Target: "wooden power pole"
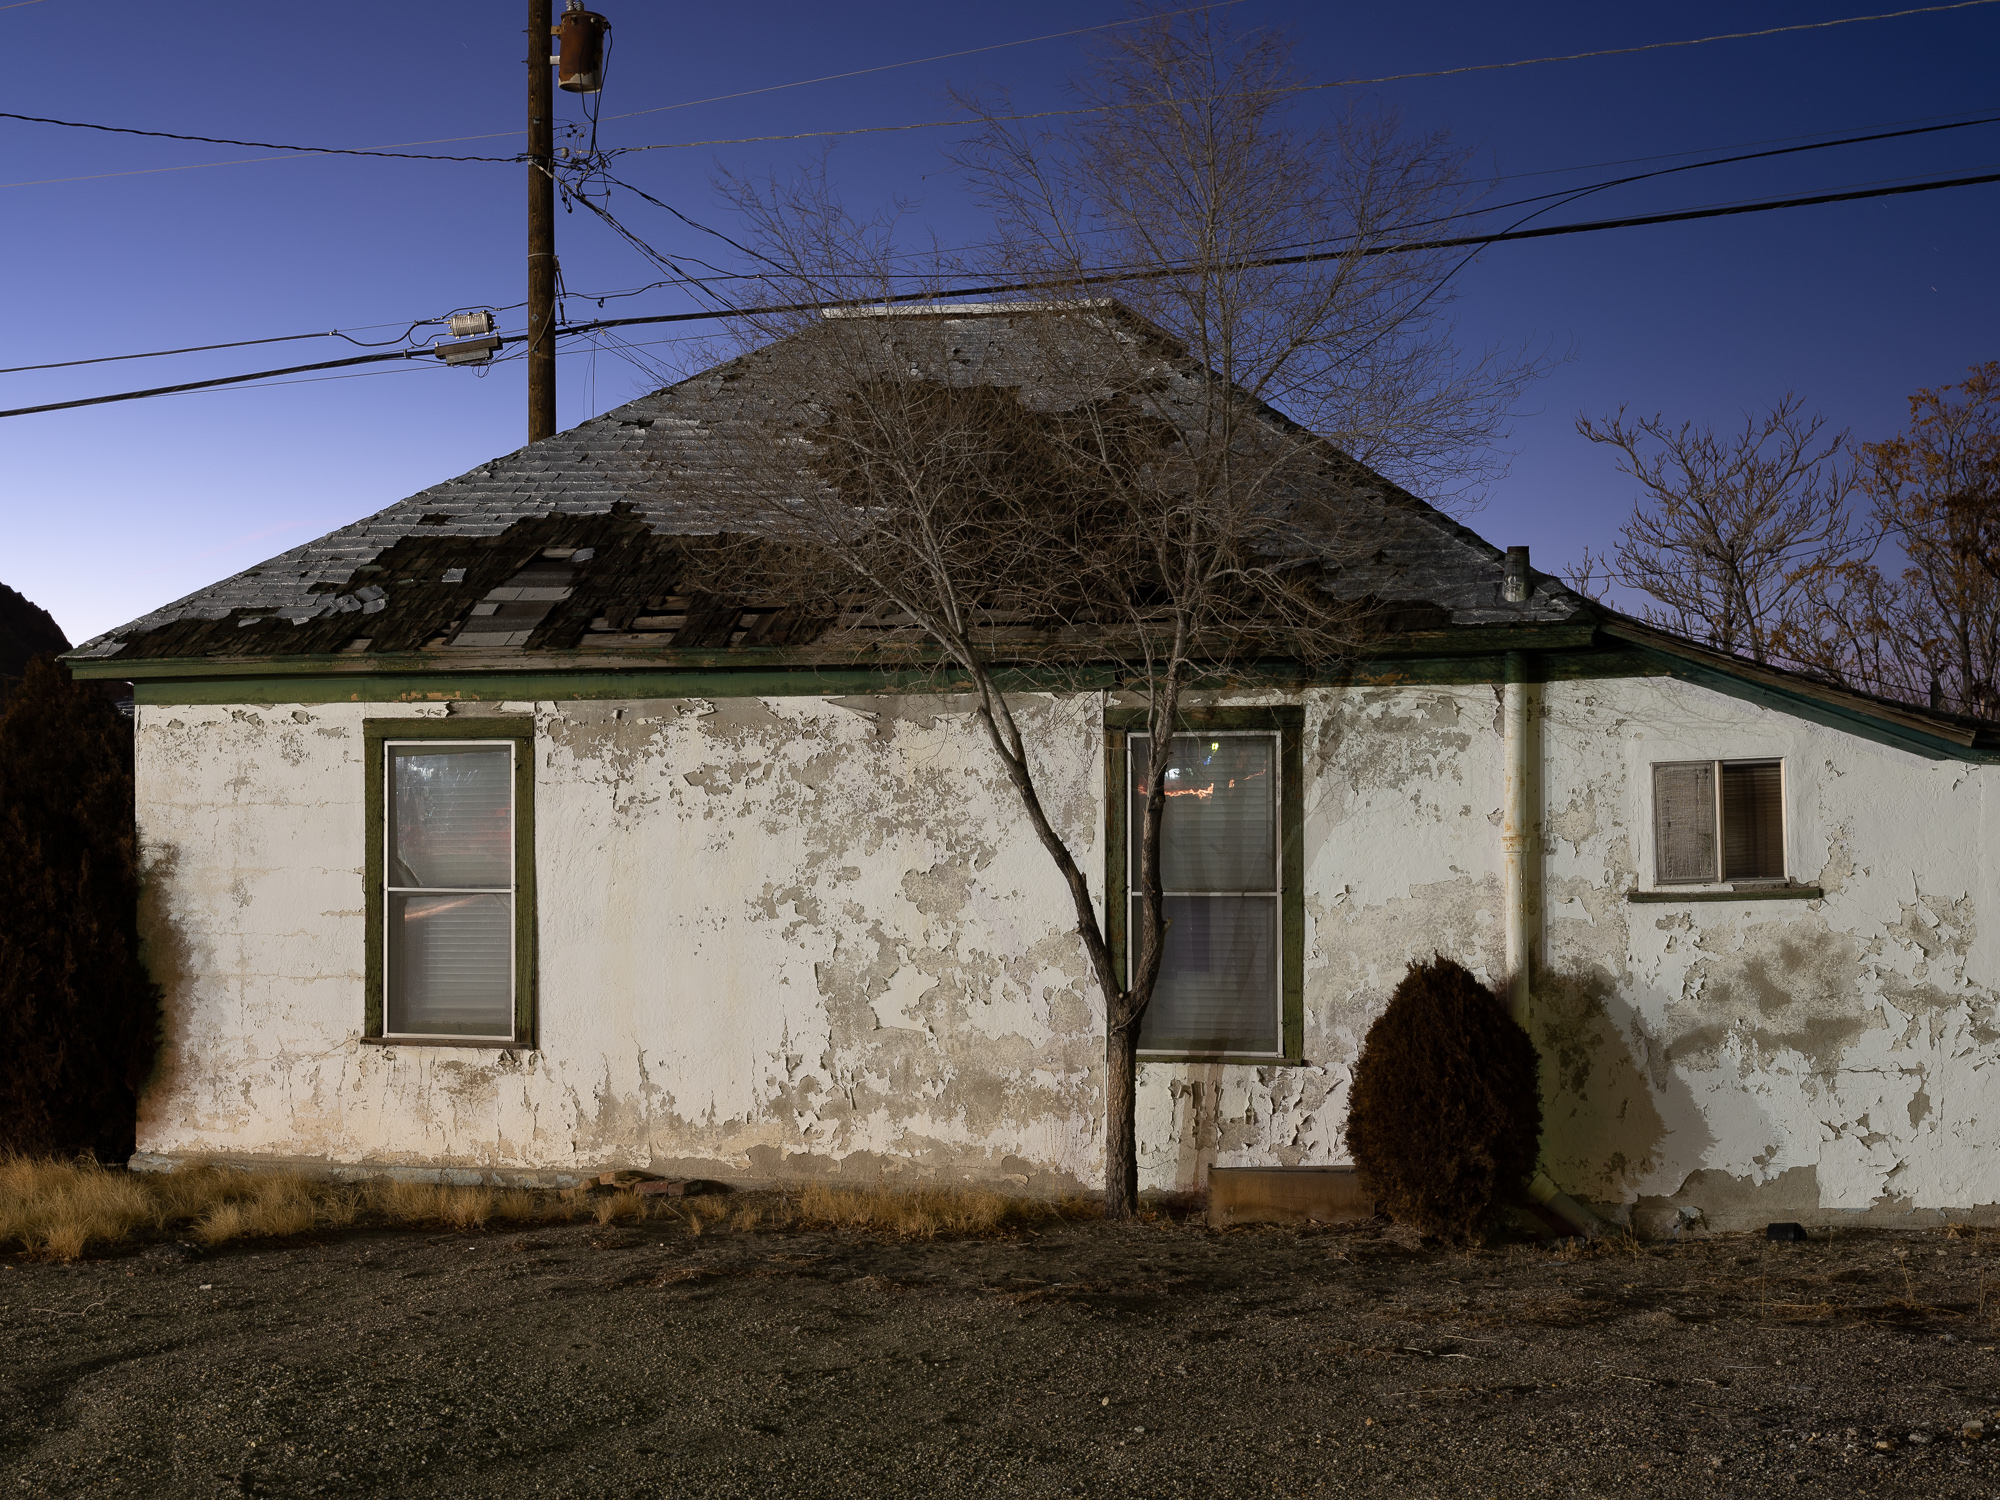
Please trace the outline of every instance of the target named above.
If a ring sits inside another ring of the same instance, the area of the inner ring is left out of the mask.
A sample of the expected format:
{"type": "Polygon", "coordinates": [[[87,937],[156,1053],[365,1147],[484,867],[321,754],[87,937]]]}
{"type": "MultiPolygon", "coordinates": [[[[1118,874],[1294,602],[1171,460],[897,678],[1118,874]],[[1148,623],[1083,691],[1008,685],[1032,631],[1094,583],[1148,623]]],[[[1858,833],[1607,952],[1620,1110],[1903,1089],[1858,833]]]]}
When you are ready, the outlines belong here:
{"type": "Polygon", "coordinates": [[[528,436],[530,443],[553,435],[557,426],[555,324],[555,201],[553,171],[552,0],[529,0],[528,207],[528,436]]]}

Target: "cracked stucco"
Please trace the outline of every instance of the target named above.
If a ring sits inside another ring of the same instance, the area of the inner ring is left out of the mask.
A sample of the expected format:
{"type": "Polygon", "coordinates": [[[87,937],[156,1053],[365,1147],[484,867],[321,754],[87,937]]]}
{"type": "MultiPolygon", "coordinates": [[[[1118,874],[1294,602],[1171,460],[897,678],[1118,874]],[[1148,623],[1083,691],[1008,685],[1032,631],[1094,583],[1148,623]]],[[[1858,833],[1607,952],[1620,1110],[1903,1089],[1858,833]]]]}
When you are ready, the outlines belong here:
{"type": "MultiPolygon", "coordinates": [[[[734,1175],[912,1172],[1000,1179],[1047,1190],[1096,1183],[1101,1166],[1102,1017],[1060,885],[959,699],[698,699],[513,706],[536,714],[540,1050],[515,1053],[362,1045],[362,717],[443,710],[442,706],[141,707],[138,738],[149,957],[167,990],[171,1046],[144,1104],[143,1149],[541,1170],[633,1165],[734,1175]]],[[[1666,678],[1538,687],[1543,901],[1533,1020],[1544,1067],[1545,1165],[1572,1192],[1641,1217],[1700,1207],[1710,1219],[1973,1208],[2000,1201],[2000,1119],[1984,1093],[2000,1048],[1983,792],[1994,771],[1922,760],[1666,678]],[[1699,756],[1784,758],[1790,870],[1827,893],[1815,901],[1627,904],[1649,863],[1649,764],[1699,756]]],[[[1193,1186],[1209,1165],[1338,1163],[1350,1074],[1368,1027],[1409,959],[1442,951],[1497,980],[1501,961],[1499,724],[1491,686],[1318,689],[1305,695],[1305,1066],[1146,1065],[1139,1104],[1144,1182],[1193,1186]]],[[[1101,701],[1034,699],[1026,712],[1052,815],[1095,880],[1103,870],[1101,701]]]]}

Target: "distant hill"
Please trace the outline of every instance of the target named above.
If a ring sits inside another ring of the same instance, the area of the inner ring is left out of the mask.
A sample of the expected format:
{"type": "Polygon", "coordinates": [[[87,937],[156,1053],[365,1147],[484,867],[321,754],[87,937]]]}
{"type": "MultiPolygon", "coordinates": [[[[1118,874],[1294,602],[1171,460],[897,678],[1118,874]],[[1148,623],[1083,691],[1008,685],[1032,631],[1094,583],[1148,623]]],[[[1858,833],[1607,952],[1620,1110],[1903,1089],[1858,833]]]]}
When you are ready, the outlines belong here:
{"type": "Polygon", "coordinates": [[[69,650],[71,644],[52,617],[12,588],[0,583],[0,701],[4,701],[11,680],[20,678],[31,657],[48,652],[69,650]]]}

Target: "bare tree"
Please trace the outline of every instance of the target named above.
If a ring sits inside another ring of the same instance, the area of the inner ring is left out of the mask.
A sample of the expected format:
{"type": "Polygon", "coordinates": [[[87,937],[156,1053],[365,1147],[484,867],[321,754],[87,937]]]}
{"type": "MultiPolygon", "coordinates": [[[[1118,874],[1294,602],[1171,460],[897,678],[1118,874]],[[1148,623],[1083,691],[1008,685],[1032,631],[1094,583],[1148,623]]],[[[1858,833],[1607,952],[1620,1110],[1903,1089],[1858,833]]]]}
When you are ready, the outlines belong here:
{"type": "MultiPolygon", "coordinates": [[[[1067,888],[1107,1017],[1106,1212],[1127,1217],[1137,1205],[1136,1085],[1139,1032],[1160,976],[1167,928],[1160,856],[1167,756],[1155,754],[1136,823],[1138,913],[1129,968],[1121,974],[1081,866],[1046,812],[1016,698],[1019,691],[1118,684],[1143,697],[1151,746],[1171,746],[1188,692],[1206,679],[1276,658],[1305,673],[1349,656],[1368,625],[1365,558],[1398,522],[1384,483],[1338,450],[1357,450],[1399,477],[1442,482],[1483,472],[1506,410],[1529,370],[1492,354],[1458,367],[1437,312],[1448,261],[1374,254],[1413,224],[1453,212],[1463,195],[1463,159],[1435,137],[1408,143],[1387,122],[1350,115],[1338,129],[1304,130],[1286,112],[1295,81],[1283,42],[1266,31],[1235,39],[1209,14],[1155,17],[1112,45],[1082,87],[1096,109],[1064,136],[1014,135],[990,99],[961,158],[996,216],[996,251],[984,269],[1047,288],[1042,301],[1013,311],[1006,340],[985,340],[938,308],[746,319],[748,343],[791,334],[782,362],[766,348],[765,381],[783,365],[790,392],[768,401],[762,440],[733,443],[742,458],[704,498],[714,530],[755,537],[760,576],[810,594],[836,627],[882,609],[907,628],[911,660],[933,660],[969,688],[978,721],[1067,888]],[[1335,258],[1302,267],[1254,264],[1303,243],[1335,247],[1335,258]]],[[[892,221],[853,218],[815,173],[792,183],[732,184],[765,272],[784,303],[870,299],[907,286],[892,221]]]]}
{"type": "Polygon", "coordinates": [[[1624,408],[1603,422],[1579,416],[1577,431],[1620,451],[1619,469],[1639,482],[1644,492],[1619,537],[1607,579],[1649,596],[1646,618],[1669,629],[1766,661],[1811,566],[1840,560],[1852,549],[1848,503],[1854,484],[1852,470],[1840,462],[1847,434],[1823,437],[1823,418],[1804,414],[1799,398],[1788,394],[1766,414],[1747,416],[1741,432],[1726,434],[1686,421],[1675,428],[1659,416],[1627,422],[1624,408]]]}

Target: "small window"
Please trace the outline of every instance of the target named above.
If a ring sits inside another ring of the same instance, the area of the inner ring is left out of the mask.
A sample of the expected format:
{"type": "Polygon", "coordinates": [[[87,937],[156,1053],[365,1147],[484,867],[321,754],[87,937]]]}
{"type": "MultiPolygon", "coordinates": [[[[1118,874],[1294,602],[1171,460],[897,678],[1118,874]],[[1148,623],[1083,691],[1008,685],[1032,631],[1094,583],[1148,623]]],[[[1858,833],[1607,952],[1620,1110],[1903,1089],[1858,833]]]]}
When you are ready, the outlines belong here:
{"type": "Polygon", "coordinates": [[[1661,885],[1785,879],[1782,761],[1764,761],[1707,761],[1655,764],[1653,778],[1656,882],[1661,885]]]}
{"type": "Polygon", "coordinates": [[[370,722],[369,1037],[508,1045],[528,1038],[531,1027],[532,942],[531,849],[529,731],[487,735],[483,724],[427,721],[370,722]]]}

